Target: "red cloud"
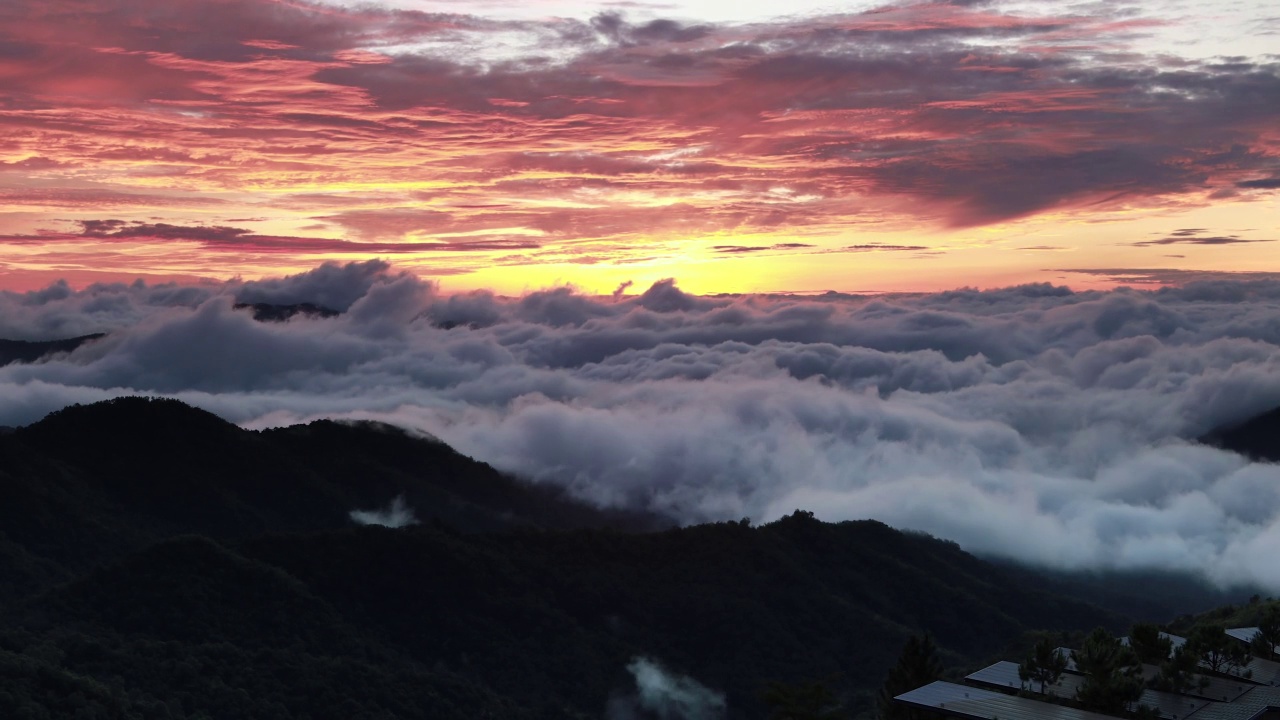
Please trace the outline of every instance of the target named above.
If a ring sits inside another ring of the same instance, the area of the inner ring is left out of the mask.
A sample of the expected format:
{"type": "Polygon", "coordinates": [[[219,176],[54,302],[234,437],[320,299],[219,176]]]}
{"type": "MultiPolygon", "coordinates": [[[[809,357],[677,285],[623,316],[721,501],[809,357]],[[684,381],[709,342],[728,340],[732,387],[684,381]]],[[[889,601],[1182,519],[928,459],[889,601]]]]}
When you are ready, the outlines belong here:
{"type": "MultiPolygon", "coordinates": [[[[78,220],[137,206],[129,224],[100,235],[58,235],[69,242],[194,243],[208,253],[390,253],[524,249],[597,258],[601,247],[634,248],[633,257],[652,257],[652,243],[733,231],[839,234],[864,223],[918,222],[964,227],[1121,200],[1138,204],[1191,193],[1270,190],[1279,171],[1273,128],[1280,124],[1280,65],[1253,62],[1166,65],[1071,51],[1069,43],[1117,44],[1156,21],[1115,16],[1027,17],[963,3],[903,4],[864,13],[745,26],[690,25],[663,19],[637,24],[612,14],[587,22],[501,22],[464,16],[262,0],[163,3],[158,0],[12,0],[0,8],[0,202],[16,210],[47,209],[78,220]],[[346,236],[326,239],[226,227],[206,214],[219,205],[298,228],[322,219],[346,236]],[[476,45],[514,31],[539,37],[543,54],[478,61],[431,48],[476,45]]],[[[28,243],[45,221],[0,241],[28,243]]]]}

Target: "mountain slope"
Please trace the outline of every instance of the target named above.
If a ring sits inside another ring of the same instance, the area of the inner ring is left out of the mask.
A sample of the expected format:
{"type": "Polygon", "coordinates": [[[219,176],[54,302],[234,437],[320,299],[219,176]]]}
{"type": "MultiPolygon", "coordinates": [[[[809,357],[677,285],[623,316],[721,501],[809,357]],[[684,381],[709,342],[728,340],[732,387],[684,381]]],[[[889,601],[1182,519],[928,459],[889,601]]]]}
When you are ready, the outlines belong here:
{"type": "Polygon", "coordinates": [[[1280,408],[1276,408],[1238,423],[1214,429],[1202,438],[1201,442],[1239,453],[1258,460],[1273,462],[1280,462],[1280,408]]]}
{"type": "Polygon", "coordinates": [[[104,337],[103,333],[98,333],[71,338],[46,341],[28,341],[4,339],[0,339],[0,366],[16,362],[30,363],[60,353],[68,353],[85,343],[104,337]]]}
{"type": "Polygon", "coordinates": [[[728,718],[763,718],[767,712],[756,694],[768,681],[805,682],[827,677],[848,707],[864,711],[908,635],[928,631],[951,666],[977,666],[1030,629],[1123,629],[1129,619],[1076,599],[1069,581],[977,559],[948,542],[866,521],[827,524],[802,511],[758,528],[743,522],[638,532],[654,519],[598,512],[548,490],[516,481],[432,441],[382,425],[329,422],[252,433],[174,401],[132,398],[67,409],[0,438],[0,672],[11,672],[19,700],[64,717],[62,692],[77,693],[99,716],[129,718],[391,718],[396,717],[599,718],[609,703],[636,690],[627,665],[644,656],[726,695],[728,718]],[[400,529],[355,526],[349,511],[381,507],[402,495],[423,522],[400,529]]]}
{"type": "MultiPolygon", "coordinates": [[[[420,519],[447,518],[452,525],[469,530],[493,530],[519,526],[570,527],[612,524],[643,529],[657,520],[620,513],[603,513],[573,501],[553,489],[521,483],[432,440],[374,423],[344,424],[327,421],[264,433],[245,431],[212,415],[171,400],[125,398],[84,406],[72,406],[0,438],[0,569],[8,568],[23,588],[86,569],[176,534],[197,534],[229,540],[269,532],[317,531],[351,526],[351,510],[379,508],[401,495],[420,519]]],[[[0,586],[0,601],[19,588],[0,586]]]]}

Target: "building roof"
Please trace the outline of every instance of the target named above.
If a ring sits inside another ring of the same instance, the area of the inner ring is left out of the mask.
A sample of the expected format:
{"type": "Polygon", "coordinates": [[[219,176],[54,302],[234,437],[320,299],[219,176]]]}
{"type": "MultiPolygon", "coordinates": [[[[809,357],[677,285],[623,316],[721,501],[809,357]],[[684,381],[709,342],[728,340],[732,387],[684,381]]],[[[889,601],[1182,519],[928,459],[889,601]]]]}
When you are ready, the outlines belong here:
{"type": "Polygon", "coordinates": [[[1205,683],[1203,687],[1198,687],[1188,690],[1186,694],[1219,702],[1231,702],[1258,686],[1248,682],[1233,678],[1229,678],[1206,675],[1198,675],[1195,680],[1205,683]]]}
{"type": "Polygon", "coordinates": [[[1147,689],[1143,693],[1137,704],[1154,708],[1163,717],[1172,720],[1184,720],[1190,714],[1210,704],[1209,700],[1171,693],[1147,689]]]}
{"type": "Polygon", "coordinates": [[[1230,703],[1213,702],[1187,716],[1187,720],[1254,720],[1272,708],[1280,708],[1280,688],[1252,686],[1247,692],[1230,703]]]}
{"type": "MultiPolygon", "coordinates": [[[[991,688],[1015,691],[1023,689],[1039,693],[1039,684],[1034,682],[1025,683],[1020,679],[1017,662],[1001,661],[964,677],[966,681],[991,688]]],[[[1058,682],[1046,687],[1046,695],[1068,698],[1075,698],[1076,691],[1084,680],[1083,676],[1063,673],[1058,682]]]]}
{"type": "MultiPolygon", "coordinates": [[[[1017,663],[1002,660],[965,677],[966,682],[988,688],[1009,691],[1025,690],[1039,694],[1038,684],[1033,682],[1023,683],[1019,676],[1017,663]]],[[[1191,712],[1208,704],[1207,699],[1147,689],[1143,694],[1138,703],[1155,708],[1161,716],[1173,720],[1182,720],[1191,712]]],[[[1074,698],[1077,690],[1084,681],[1084,676],[1064,674],[1058,682],[1046,688],[1046,695],[1064,698],[1074,698]]],[[[1143,666],[1154,673],[1156,666],[1143,666]]]]}
{"type": "Polygon", "coordinates": [[[1227,635],[1248,644],[1252,642],[1254,635],[1258,632],[1259,628],[1255,626],[1253,627],[1230,628],[1225,631],[1227,635]]]}
{"type": "Polygon", "coordinates": [[[940,711],[952,716],[969,720],[1115,720],[1110,716],[1053,704],[1038,700],[989,691],[943,681],[938,681],[895,697],[897,701],[933,711],[940,711]]]}

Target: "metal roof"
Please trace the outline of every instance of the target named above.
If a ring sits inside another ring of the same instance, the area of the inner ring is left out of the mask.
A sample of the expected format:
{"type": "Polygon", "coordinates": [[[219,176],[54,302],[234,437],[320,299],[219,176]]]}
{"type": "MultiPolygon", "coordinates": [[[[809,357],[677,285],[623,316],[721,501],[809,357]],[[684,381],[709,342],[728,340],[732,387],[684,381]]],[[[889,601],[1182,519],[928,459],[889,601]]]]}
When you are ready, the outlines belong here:
{"type": "Polygon", "coordinates": [[[1234,678],[1228,678],[1204,675],[1200,675],[1195,677],[1197,682],[1202,680],[1207,684],[1202,688],[1198,687],[1188,690],[1186,694],[1219,702],[1230,702],[1259,686],[1248,682],[1234,678]]]}
{"type": "MultiPolygon", "coordinates": [[[[990,688],[1011,691],[1025,690],[1039,694],[1039,684],[1033,682],[1023,683],[1018,674],[1018,663],[1000,661],[964,677],[967,682],[990,688]]],[[[1173,720],[1181,720],[1194,710],[1204,707],[1210,701],[1206,699],[1147,689],[1138,702],[1155,708],[1161,716],[1173,720]]],[[[1078,689],[1085,679],[1082,675],[1063,674],[1058,683],[1046,687],[1046,695],[1063,698],[1074,698],[1078,689]]],[[[1156,671],[1155,666],[1144,666],[1146,670],[1156,671]]]]}
{"type": "Polygon", "coordinates": [[[1145,705],[1156,709],[1160,716],[1172,720],[1183,720],[1191,713],[1208,705],[1210,701],[1199,698],[1148,689],[1144,691],[1138,702],[1139,705],[1145,705]]]}
{"type": "MultiPolygon", "coordinates": [[[[1000,661],[965,677],[965,681],[993,688],[1001,688],[1013,691],[1024,689],[1040,694],[1040,687],[1038,682],[1022,682],[1018,672],[1019,664],[1007,661],[1000,661]]],[[[1084,680],[1083,676],[1064,673],[1057,683],[1047,685],[1045,694],[1065,698],[1074,698],[1077,690],[1084,680]]]]}
{"type": "Polygon", "coordinates": [[[1216,702],[1210,703],[1203,708],[1190,714],[1186,720],[1254,720],[1272,708],[1280,708],[1280,688],[1252,686],[1250,690],[1233,701],[1228,703],[1216,702]]]}
{"type": "Polygon", "coordinates": [[[1270,686],[1275,686],[1280,685],[1280,662],[1261,658],[1253,658],[1250,663],[1245,666],[1245,670],[1251,672],[1250,679],[1255,682],[1270,686]]]}
{"type": "Polygon", "coordinates": [[[1256,627],[1252,627],[1230,628],[1225,631],[1227,635],[1243,642],[1247,644],[1252,642],[1254,636],[1260,628],[1256,627]]]}
{"type": "Polygon", "coordinates": [[[970,720],[1115,720],[1114,717],[1053,704],[1039,700],[1014,696],[965,686],[943,681],[938,681],[899,696],[895,700],[919,707],[970,720]]]}

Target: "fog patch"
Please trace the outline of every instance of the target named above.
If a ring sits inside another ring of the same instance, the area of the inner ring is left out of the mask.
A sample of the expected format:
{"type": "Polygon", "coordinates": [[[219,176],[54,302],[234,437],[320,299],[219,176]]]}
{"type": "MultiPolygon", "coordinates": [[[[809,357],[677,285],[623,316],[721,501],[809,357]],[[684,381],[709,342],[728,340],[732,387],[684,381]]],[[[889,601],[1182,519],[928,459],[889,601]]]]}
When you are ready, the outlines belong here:
{"type": "Polygon", "coordinates": [[[655,718],[659,720],[713,720],[724,716],[726,708],[724,695],[708,688],[691,677],[670,672],[655,660],[645,657],[635,657],[627,666],[635,681],[635,692],[610,699],[606,717],[610,720],[638,720],[655,718]]]}
{"type": "Polygon", "coordinates": [[[403,495],[398,495],[386,508],[373,510],[354,510],[349,513],[350,518],[359,525],[377,525],[392,528],[400,528],[412,525],[419,524],[412,508],[407,505],[403,495]]]}

